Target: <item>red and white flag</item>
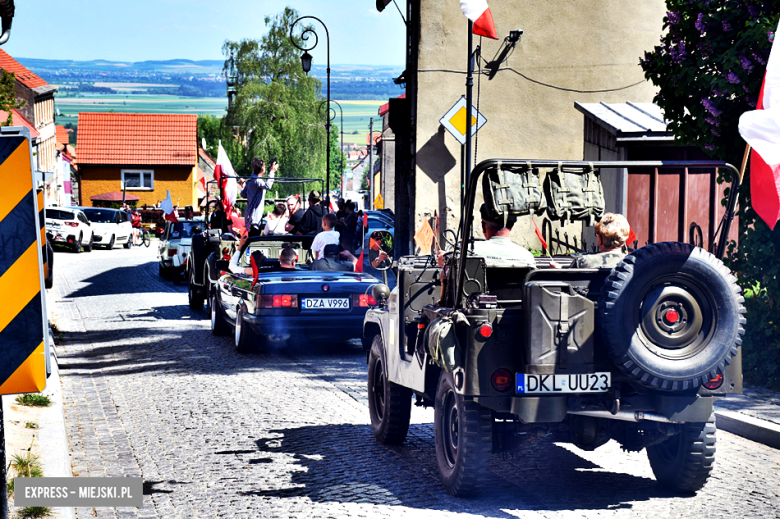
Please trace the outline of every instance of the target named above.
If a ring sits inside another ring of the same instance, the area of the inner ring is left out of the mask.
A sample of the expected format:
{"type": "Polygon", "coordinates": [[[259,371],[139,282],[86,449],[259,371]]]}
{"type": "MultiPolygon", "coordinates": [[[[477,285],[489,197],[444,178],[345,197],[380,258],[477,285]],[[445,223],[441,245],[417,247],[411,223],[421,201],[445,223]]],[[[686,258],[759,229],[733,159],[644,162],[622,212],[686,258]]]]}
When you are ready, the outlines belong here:
{"type": "Polygon", "coordinates": [[[160,203],[161,208],[164,213],[164,220],[173,222],[178,224],[178,218],[175,210],[173,205],[171,195],[169,190],[167,190],[167,198],[160,203]]]}
{"type": "Polygon", "coordinates": [[[486,0],[460,0],[460,7],[466,17],[473,22],[473,33],[477,35],[483,36],[497,40],[498,38],[493,17],[486,0]]]}
{"type": "Polygon", "coordinates": [[[214,176],[215,180],[217,180],[220,191],[220,196],[225,213],[230,215],[236,200],[237,194],[237,186],[236,175],[229,158],[220,141],[218,151],[214,176]]]}
{"type": "Polygon", "coordinates": [[[773,43],[756,110],[746,112],[740,117],[739,131],[744,140],[752,147],[750,182],[752,207],[772,230],[780,218],[780,50],[776,54],[773,43]]]}

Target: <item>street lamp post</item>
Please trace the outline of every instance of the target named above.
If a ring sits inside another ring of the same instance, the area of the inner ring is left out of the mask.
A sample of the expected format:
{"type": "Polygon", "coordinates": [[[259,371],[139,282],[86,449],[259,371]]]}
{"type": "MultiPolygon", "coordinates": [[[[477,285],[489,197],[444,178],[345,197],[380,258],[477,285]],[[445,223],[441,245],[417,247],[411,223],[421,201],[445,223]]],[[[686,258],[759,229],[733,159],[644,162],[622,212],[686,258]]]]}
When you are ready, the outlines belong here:
{"type": "Polygon", "coordinates": [[[320,23],[326,31],[327,61],[326,105],[329,107],[328,116],[325,122],[326,136],[326,207],[330,210],[330,133],[331,129],[330,106],[330,57],[329,34],[327,27],[319,18],[312,16],[304,16],[297,19],[291,24],[290,31],[290,40],[293,45],[304,53],[301,57],[303,71],[308,74],[311,68],[312,57],[307,51],[314,49],[318,43],[318,35],[311,27],[305,27],[301,35],[302,42],[308,42],[309,34],[314,34],[314,43],[309,47],[298,45],[293,36],[293,32],[297,23],[305,19],[313,19],[320,23]]]}
{"type": "MultiPolygon", "coordinates": [[[[340,184],[341,198],[344,198],[344,159],[343,136],[344,132],[343,117],[343,110],[339,103],[334,100],[332,100],[329,102],[334,104],[339,107],[340,121],[340,125],[339,129],[340,137],[341,168],[341,179],[340,184]]],[[[330,109],[328,115],[329,120],[332,121],[335,117],[335,110],[330,109]]]]}

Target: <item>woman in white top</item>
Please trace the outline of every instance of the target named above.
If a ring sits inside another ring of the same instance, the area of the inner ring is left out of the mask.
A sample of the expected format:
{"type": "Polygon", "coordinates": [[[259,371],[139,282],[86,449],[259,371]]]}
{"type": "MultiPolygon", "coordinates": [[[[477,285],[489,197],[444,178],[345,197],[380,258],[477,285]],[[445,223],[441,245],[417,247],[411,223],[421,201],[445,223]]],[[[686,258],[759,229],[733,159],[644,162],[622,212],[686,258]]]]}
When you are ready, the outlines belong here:
{"type": "Polygon", "coordinates": [[[285,227],[288,221],[288,217],[286,215],[285,217],[286,207],[284,203],[277,203],[272,212],[268,214],[266,225],[262,233],[264,235],[272,235],[287,234],[285,227]]]}

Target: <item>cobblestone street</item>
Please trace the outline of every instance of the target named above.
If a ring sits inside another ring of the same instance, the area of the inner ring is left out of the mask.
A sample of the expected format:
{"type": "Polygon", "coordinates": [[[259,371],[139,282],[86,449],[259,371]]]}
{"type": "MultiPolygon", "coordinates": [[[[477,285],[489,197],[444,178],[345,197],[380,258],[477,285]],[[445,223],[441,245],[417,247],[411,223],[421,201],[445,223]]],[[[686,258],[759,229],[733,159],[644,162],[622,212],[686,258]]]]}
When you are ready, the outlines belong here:
{"type": "Polygon", "coordinates": [[[567,517],[780,517],[780,452],[719,430],[716,468],[707,486],[695,496],[679,496],[657,486],[644,453],[624,453],[614,441],[591,453],[544,439],[528,444],[517,459],[492,458],[490,489],[477,499],[455,499],[446,494],[437,477],[431,409],[413,408],[409,440],[398,448],[378,445],[371,431],[366,395],[366,363],[358,340],[351,344],[315,344],[263,354],[238,355],[230,338],[212,336],[206,312],[188,309],[186,285],[176,286],[158,276],[155,243],[149,248],[102,250],[78,254],[56,252],[54,289],[49,292],[49,302],[65,344],[58,349],[73,474],[77,476],[131,476],[144,478],[144,507],[140,509],[77,509],[77,518],[320,517],[567,517]]]}

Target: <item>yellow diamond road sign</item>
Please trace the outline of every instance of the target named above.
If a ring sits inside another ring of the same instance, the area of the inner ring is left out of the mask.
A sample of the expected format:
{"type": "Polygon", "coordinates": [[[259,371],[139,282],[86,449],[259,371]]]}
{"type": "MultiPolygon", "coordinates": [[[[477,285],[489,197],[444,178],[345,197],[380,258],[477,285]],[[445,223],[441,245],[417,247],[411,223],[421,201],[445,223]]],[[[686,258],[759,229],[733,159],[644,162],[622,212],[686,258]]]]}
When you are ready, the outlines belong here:
{"type": "MultiPolygon", "coordinates": [[[[467,118],[466,115],[466,98],[462,96],[445,115],[439,122],[459,141],[461,145],[465,145],[466,139],[467,118]]],[[[470,124],[472,137],[488,120],[472,106],[472,116],[470,124]]]]}

